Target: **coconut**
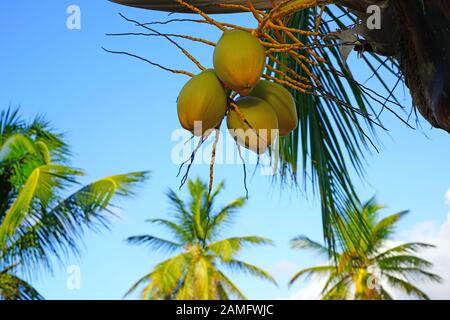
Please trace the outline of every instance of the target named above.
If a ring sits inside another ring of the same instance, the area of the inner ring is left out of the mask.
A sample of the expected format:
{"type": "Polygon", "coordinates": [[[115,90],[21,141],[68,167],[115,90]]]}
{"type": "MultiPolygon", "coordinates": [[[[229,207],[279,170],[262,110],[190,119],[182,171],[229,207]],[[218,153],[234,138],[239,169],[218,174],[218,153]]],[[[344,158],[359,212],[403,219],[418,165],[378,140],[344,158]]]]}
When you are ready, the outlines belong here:
{"type": "Polygon", "coordinates": [[[277,116],[273,108],[265,101],[256,97],[252,97],[251,96],[239,98],[236,102],[237,105],[246,122],[242,119],[236,111],[230,110],[227,117],[227,125],[230,133],[237,142],[239,144],[259,154],[264,153],[278,135],[278,121],[277,116]]]}
{"type": "Polygon", "coordinates": [[[260,79],[264,70],[265,64],[265,51],[258,38],[248,32],[239,30],[225,31],[218,42],[214,51],[213,60],[215,70],[217,75],[225,86],[233,90],[243,96],[247,95],[260,79]]]}
{"type": "Polygon", "coordinates": [[[257,97],[265,101],[271,105],[276,113],[278,118],[279,136],[285,136],[298,127],[298,118],[295,101],[291,93],[281,85],[270,81],[261,80],[249,94],[251,96],[257,97]]]}
{"type": "Polygon", "coordinates": [[[224,117],[227,107],[227,96],[221,83],[212,69],[209,69],[193,77],[185,84],[180,93],[177,100],[177,109],[179,121],[183,128],[190,131],[197,136],[201,136],[208,130],[216,128],[224,117]],[[201,128],[198,126],[201,121],[201,128]],[[197,121],[197,128],[195,126],[197,121]]]}

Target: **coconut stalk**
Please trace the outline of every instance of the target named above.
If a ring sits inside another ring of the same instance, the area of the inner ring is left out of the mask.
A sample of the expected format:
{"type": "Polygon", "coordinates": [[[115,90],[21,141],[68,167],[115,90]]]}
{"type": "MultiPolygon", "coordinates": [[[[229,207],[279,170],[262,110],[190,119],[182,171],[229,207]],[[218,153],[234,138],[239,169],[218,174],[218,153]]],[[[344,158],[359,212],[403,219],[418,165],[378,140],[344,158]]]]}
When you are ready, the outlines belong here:
{"type": "MultiPolygon", "coordinates": [[[[325,3],[341,5],[345,7],[359,19],[358,33],[365,40],[354,48],[360,51],[368,51],[398,60],[406,84],[409,88],[413,99],[413,104],[428,122],[434,127],[442,129],[450,133],[450,10],[450,1],[446,0],[334,0],[325,3]],[[380,30],[369,30],[366,22],[368,18],[367,9],[371,4],[381,7],[382,26],[380,30]]],[[[247,5],[247,0],[191,0],[187,1],[208,14],[241,12],[245,11],[241,6],[247,5]],[[222,6],[229,3],[235,6],[222,6]]],[[[190,10],[173,0],[113,0],[111,1],[125,5],[154,10],[173,12],[190,12],[190,10]]],[[[256,10],[268,10],[283,0],[251,0],[256,10]]],[[[326,1],[316,1],[318,5],[326,1]]],[[[298,1],[292,0],[292,4],[298,1]]]]}

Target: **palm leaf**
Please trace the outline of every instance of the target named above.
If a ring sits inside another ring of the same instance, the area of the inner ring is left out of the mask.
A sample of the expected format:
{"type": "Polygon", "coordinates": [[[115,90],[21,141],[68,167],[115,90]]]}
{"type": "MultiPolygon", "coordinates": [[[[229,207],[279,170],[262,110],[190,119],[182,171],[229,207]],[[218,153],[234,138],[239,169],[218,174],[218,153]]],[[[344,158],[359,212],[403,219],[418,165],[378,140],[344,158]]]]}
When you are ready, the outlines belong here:
{"type": "Polygon", "coordinates": [[[33,288],[30,284],[16,276],[8,273],[4,274],[0,273],[0,300],[42,300],[44,299],[37,290],[33,288]]]}
{"type": "Polygon", "coordinates": [[[393,299],[390,293],[386,290],[384,289],[386,288],[381,287],[380,289],[379,287],[379,291],[380,299],[383,300],[393,300],[393,299]]]}
{"type": "MultiPolygon", "coordinates": [[[[350,172],[351,167],[362,176],[364,175],[364,157],[372,148],[376,139],[374,123],[367,118],[371,108],[367,94],[354,80],[351,72],[341,61],[337,42],[333,39],[324,39],[324,45],[314,49],[317,54],[325,59],[328,63],[310,67],[312,72],[324,86],[318,95],[305,94],[297,91],[292,92],[296,100],[299,119],[299,128],[289,136],[281,139],[280,144],[281,176],[284,180],[289,177],[296,178],[300,167],[305,182],[310,180],[314,190],[320,195],[325,239],[329,247],[334,251],[336,238],[342,237],[336,227],[336,216],[349,220],[358,220],[359,217],[349,216],[345,209],[349,199],[357,199],[350,172]]],[[[298,11],[288,19],[287,26],[306,30],[314,30],[316,9],[298,11]]],[[[327,7],[325,11],[328,16],[333,18],[340,28],[345,27],[342,20],[351,16],[346,10],[338,7],[331,8],[327,7]],[[341,9],[343,14],[339,19],[336,14],[341,9]]],[[[309,77],[295,60],[280,53],[277,58],[302,76],[309,77]]],[[[331,22],[323,18],[318,31],[322,34],[333,32],[331,22]]],[[[313,45],[311,37],[298,35],[299,40],[306,45],[313,45]]],[[[308,58],[312,58],[306,50],[301,53],[308,58]]],[[[362,234],[351,237],[360,238],[362,234]]]]}
{"type": "Polygon", "coordinates": [[[414,296],[420,299],[426,300],[430,299],[428,295],[418,288],[409,282],[396,277],[390,275],[386,275],[386,278],[389,284],[390,285],[395,288],[400,289],[409,295],[414,296]]]}
{"type": "Polygon", "coordinates": [[[13,108],[10,106],[4,110],[0,111],[0,143],[3,144],[4,137],[7,137],[16,132],[23,127],[24,123],[22,119],[20,119],[19,114],[19,108],[13,108]]]}
{"type": "Polygon", "coordinates": [[[169,252],[171,252],[179,249],[183,246],[179,244],[168,240],[156,237],[149,235],[141,235],[139,236],[133,236],[126,239],[126,242],[133,245],[146,245],[157,250],[161,250],[169,252]]]}
{"type": "Polygon", "coordinates": [[[307,277],[316,276],[322,276],[327,275],[331,273],[336,270],[336,268],[332,266],[328,265],[323,265],[325,266],[319,266],[307,268],[301,270],[294,275],[289,282],[289,286],[290,286],[296,282],[299,278],[303,276],[307,277]]]}
{"type": "Polygon", "coordinates": [[[307,249],[315,251],[321,254],[327,255],[329,252],[328,248],[327,248],[319,243],[312,240],[305,236],[302,235],[295,238],[290,241],[291,247],[291,248],[296,249],[307,249]]]}
{"type": "Polygon", "coordinates": [[[327,291],[323,292],[322,300],[344,300],[348,299],[349,293],[350,280],[346,277],[343,277],[338,281],[329,289],[327,291]]]}
{"type": "Polygon", "coordinates": [[[36,289],[28,283],[11,273],[16,268],[17,264],[6,267],[0,273],[0,300],[42,300],[44,299],[36,289]]]}
{"type": "Polygon", "coordinates": [[[177,240],[177,241],[182,242],[189,242],[191,239],[189,233],[180,226],[173,222],[166,219],[149,219],[145,221],[152,223],[160,225],[168,229],[177,240]]]}
{"type": "Polygon", "coordinates": [[[228,261],[231,259],[240,251],[246,246],[251,245],[270,245],[274,243],[269,239],[257,236],[247,236],[243,237],[236,237],[224,239],[210,244],[205,248],[212,252],[223,260],[228,261]]]}
{"type": "Polygon", "coordinates": [[[0,226],[0,248],[4,247],[7,236],[11,237],[25,218],[27,217],[27,213],[34,198],[39,199],[40,203],[43,208],[46,208],[53,195],[53,189],[61,185],[61,180],[69,180],[71,176],[79,174],[81,173],[65,166],[55,165],[46,165],[36,168],[31,174],[12,205],[7,212],[0,226]]]}
{"type": "Polygon", "coordinates": [[[405,278],[406,279],[425,280],[431,281],[436,283],[440,283],[444,280],[439,276],[430,272],[425,271],[425,270],[418,267],[395,267],[391,268],[387,267],[382,269],[384,270],[383,271],[391,275],[399,275],[405,278]]]}
{"type": "Polygon", "coordinates": [[[147,283],[142,294],[144,296],[148,299],[151,292],[155,294],[154,298],[158,299],[171,296],[173,292],[177,287],[180,280],[185,272],[191,257],[189,253],[183,253],[159,263],[152,272],[143,277],[132,286],[124,296],[127,296],[136,290],[141,285],[147,283]]]}
{"type": "Polygon", "coordinates": [[[394,256],[391,256],[376,260],[376,262],[382,269],[389,268],[393,269],[398,268],[410,267],[421,268],[428,268],[432,267],[432,263],[426,260],[416,256],[408,255],[398,255],[394,256]]]}
{"type": "Polygon", "coordinates": [[[211,237],[218,235],[221,229],[229,223],[234,215],[236,214],[238,210],[244,206],[246,202],[246,198],[242,197],[234,200],[223,207],[211,218],[211,222],[209,225],[208,233],[209,233],[211,237]]]}
{"type": "Polygon", "coordinates": [[[232,259],[232,260],[224,262],[231,270],[238,271],[245,273],[247,273],[251,275],[270,282],[277,286],[279,286],[278,285],[275,279],[266,271],[256,266],[250,264],[246,262],[234,259],[232,259]]]}
{"type": "Polygon", "coordinates": [[[215,285],[211,286],[211,279],[209,271],[210,267],[209,264],[205,258],[199,258],[193,266],[192,280],[193,284],[189,284],[193,287],[193,294],[197,299],[204,300],[208,300],[210,297],[209,292],[215,288],[215,285]]]}
{"type": "Polygon", "coordinates": [[[21,134],[14,134],[0,144],[0,162],[8,161],[6,160],[10,159],[19,158],[26,154],[35,154],[37,151],[35,146],[33,142],[27,137],[21,134]]]}
{"type": "Polygon", "coordinates": [[[403,211],[389,216],[379,221],[375,226],[373,230],[373,236],[379,239],[385,239],[394,232],[394,224],[407,214],[410,212],[408,211],[403,211]]]}
{"type": "Polygon", "coordinates": [[[394,255],[410,253],[414,253],[420,249],[433,248],[436,246],[430,244],[417,242],[410,242],[412,243],[407,243],[396,246],[378,254],[374,259],[376,260],[380,260],[382,258],[389,257],[394,255]]]}
{"type": "Polygon", "coordinates": [[[30,223],[24,224],[7,216],[0,227],[0,231],[5,236],[9,234],[11,238],[4,253],[2,259],[12,261],[18,256],[28,264],[24,267],[32,269],[39,263],[43,263],[46,268],[50,269],[49,257],[53,255],[60,260],[70,252],[78,254],[83,232],[87,228],[97,231],[102,227],[108,227],[108,219],[115,214],[109,210],[111,206],[110,202],[114,197],[129,196],[133,194],[133,188],[139,183],[145,180],[148,175],[144,172],[122,174],[101,179],[82,188],[66,198],[56,203],[53,207],[37,211],[33,208],[25,213],[31,218],[30,223]],[[17,237],[13,239],[10,234],[11,230],[16,232],[17,237]]]}
{"type": "Polygon", "coordinates": [[[227,277],[224,273],[219,270],[216,271],[220,274],[221,280],[222,285],[226,288],[227,291],[234,295],[239,299],[243,300],[247,300],[246,296],[242,293],[240,289],[227,277]]]}

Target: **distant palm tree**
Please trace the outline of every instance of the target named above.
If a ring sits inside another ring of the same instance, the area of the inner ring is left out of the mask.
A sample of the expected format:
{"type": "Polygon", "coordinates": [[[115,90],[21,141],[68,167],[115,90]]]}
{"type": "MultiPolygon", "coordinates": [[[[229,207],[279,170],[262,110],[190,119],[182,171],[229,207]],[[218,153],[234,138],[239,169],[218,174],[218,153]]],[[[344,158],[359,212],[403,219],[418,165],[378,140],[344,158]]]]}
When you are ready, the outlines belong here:
{"type": "Polygon", "coordinates": [[[160,219],[151,219],[147,221],[166,227],[173,235],[173,240],[166,240],[150,235],[133,236],[127,239],[129,244],[147,245],[156,250],[161,249],[170,252],[178,251],[178,254],[158,264],[151,272],[140,279],[129,291],[127,295],[134,291],[139,285],[145,285],[141,295],[143,299],[178,299],[201,300],[226,299],[233,297],[240,299],[245,299],[244,295],[236,285],[221,270],[221,266],[227,267],[256,276],[276,284],[275,280],[265,271],[255,266],[235,258],[245,245],[259,245],[272,244],[271,240],[257,236],[232,237],[225,239],[218,238],[238,209],[244,205],[246,198],[239,198],[213,212],[215,199],[224,186],[221,182],[209,196],[207,186],[198,179],[194,181],[187,181],[191,199],[187,204],[182,201],[174,191],[170,190],[167,195],[173,207],[173,216],[172,220],[160,219]]]}
{"type": "Polygon", "coordinates": [[[132,196],[132,187],[146,178],[146,172],[139,172],[110,176],[84,186],[67,197],[67,193],[79,184],[78,178],[85,173],[68,165],[70,153],[62,135],[54,133],[44,119],[37,118],[29,124],[20,119],[17,110],[9,109],[0,113],[0,299],[41,299],[42,297],[32,286],[17,276],[20,271],[29,274],[41,265],[47,270],[51,270],[53,257],[60,261],[70,252],[78,254],[80,242],[85,228],[97,230],[108,225],[108,218],[114,215],[111,209],[110,203],[114,196],[132,196]]]}
{"type": "MultiPolygon", "coordinates": [[[[363,300],[374,299],[392,299],[391,295],[387,290],[391,288],[396,289],[407,295],[422,299],[429,299],[428,295],[413,284],[411,280],[427,280],[437,282],[442,281],[439,276],[428,271],[432,264],[428,261],[415,255],[419,249],[430,248],[435,246],[424,243],[406,243],[391,247],[388,242],[393,233],[395,223],[408,212],[404,211],[389,216],[383,219],[379,219],[378,211],[384,207],[376,203],[374,198],[360,207],[360,214],[366,223],[365,236],[356,247],[353,242],[342,245],[346,249],[333,255],[330,264],[303,269],[296,274],[290,281],[290,285],[303,276],[315,276],[328,277],[321,294],[323,299],[359,299],[363,300]]],[[[302,235],[290,241],[293,249],[311,249],[326,255],[330,252],[326,247],[302,235]]],[[[357,227],[355,222],[344,222],[340,227],[350,232],[357,227]]],[[[347,238],[344,233],[343,241],[347,238]]]]}

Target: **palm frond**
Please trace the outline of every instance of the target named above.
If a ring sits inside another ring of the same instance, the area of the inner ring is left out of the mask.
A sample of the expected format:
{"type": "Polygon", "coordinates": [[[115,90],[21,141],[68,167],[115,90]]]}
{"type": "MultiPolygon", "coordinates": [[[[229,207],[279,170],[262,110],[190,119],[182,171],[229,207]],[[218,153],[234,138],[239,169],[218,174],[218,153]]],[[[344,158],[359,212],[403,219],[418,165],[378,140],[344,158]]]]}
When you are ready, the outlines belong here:
{"type": "Polygon", "coordinates": [[[381,220],[374,226],[373,231],[373,236],[379,239],[385,239],[389,237],[394,231],[394,224],[407,214],[410,212],[408,211],[403,211],[389,216],[381,220]]]}
{"type": "Polygon", "coordinates": [[[231,259],[240,251],[245,247],[251,245],[272,245],[273,243],[271,240],[263,237],[255,236],[245,236],[243,237],[236,237],[224,239],[210,244],[206,247],[207,250],[212,252],[221,259],[225,261],[229,261],[231,259]]]}
{"type": "Polygon", "coordinates": [[[246,202],[246,198],[242,197],[234,200],[223,207],[212,217],[211,216],[211,221],[209,225],[209,229],[208,233],[210,233],[210,237],[216,236],[220,232],[221,228],[229,223],[238,210],[244,206],[246,202]]]}
{"type": "Polygon", "coordinates": [[[49,122],[42,116],[37,116],[29,126],[27,126],[25,131],[28,134],[33,136],[36,142],[42,142],[48,149],[50,153],[51,157],[51,162],[63,164],[67,164],[69,158],[71,154],[69,147],[65,141],[65,135],[54,130],[49,122]]]}
{"type": "Polygon", "coordinates": [[[351,284],[351,282],[348,277],[343,277],[338,281],[330,288],[326,291],[322,293],[322,300],[346,300],[349,298],[350,292],[349,288],[351,284]]]}
{"type": "Polygon", "coordinates": [[[181,246],[183,245],[168,240],[153,236],[149,235],[141,235],[139,236],[133,236],[126,239],[126,242],[133,245],[145,245],[150,247],[158,251],[159,250],[165,251],[170,253],[183,247],[181,246]]]}
{"type": "Polygon", "coordinates": [[[16,265],[15,265],[4,268],[0,273],[0,300],[42,300],[44,299],[40,293],[32,286],[28,283],[22,279],[11,273],[15,269],[16,265]]]}
{"type": "Polygon", "coordinates": [[[140,279],[133,284],[123,296],[123,298],[125,298],[135,292],[138,287],[150,281],[153,271],[149,273],[140,278],[140,279]]]}
{"type": "Polygon", "coordinates": [[[196,239],[201,240],[205,239],[205,234],[207,226],[205,219],[210,212],[204,212],[206,208],[202,206],[204,202],[203,201],[207,194],[206,186],[201,181],[197,179],[196,181],[188,181],[188,185],[189,191],[191,195],[190,210],[192,217],[192,225],[195,236],[196,239]]]}
{"type": "Polygon", "coordinates": [[[19,108],[13,108],[10,106],[5,110],[0,111],[0,141],[2,145],[4,137],[7,137],[16,132],[25,125],[19,114],[19,108]]]}
{"type": "Polygon", "coordinates": [[[81,173],[69,167],[58,165],[45,165],[37,168],[31,173],[16,199],[7,212],[0,226],[0,248],[3,248],[8,237],[12,237],[23,220],[27,217],[32,201],[36,198],[40,201],[40,205],[46,209],[53,195],[53,189],[61,185],[61,180],[71,180],[73,176],[80,174],[81,173]]]}
{"type": "Polygon", "coordinates": [[[0,147],[0,163],[6,161],[9,159],[20,158],[26,154],[35,154],[37,151],[33,142],[27,137],[22,134],[17,133],[12,135],[5,140],[1,142],[0,147]]]}
{"type": "Polygon", "coordinates": [[[185,273],[190,261],[192,257],[189,253],[183,253],[166,260],[158,264],[154,269],[154,270],[147,275],[143,277],[131,287],[125,295],[126,296],[130,294],[141,285],[147,283],[142,294],[148,298],[150,293],[154,294],[153,298],[160,299],[171,296],[185,273]]]}
{"type": "MultiPolygon", "coordinates": [[[[101,226],[106,226],[108,216],[114,215],[114,213],[108,209],[111,205],[111,201],[115,198],[132,196],[136,187],[148,178],[148,172],[132,172],[132,173],[113,175],[100,179],[85,186],[57,204],[51,209],[43,215],[42,219],[47,222],[49,231],[53,229],[56,242],[58,236],[66,236],[80,234],[82,228],[86,226],[95,230],[98,226],[98,222],[101,226]],[[61,223],[49,223],[52,221],[57,222],[61,223]]],[[[47,228],[46,224],[42,224],[40,230],[47,228]]]]}
{"type": "Polygon", "coordinates": [[[331,272],[322,289],[321,294],[321,295],[325,295],[328,291],[343,279],[349,278],[348,277],[348,275],[345,275],[338,272],[336,268],[335,269],[335,270],[331,272]]]}
{"type": "Polygon", "coordinates": [[[290,241],[291,247],[293,249],[307,249],[315,251],[319,253],[319,254],[328,255],[329,251],[328,248],[327,248],[319,243],[314,241],[307,237],[302,235],[300,235],[290,241]]]}
{"type": "Polygon", "coordinates": [[[430,299],[428,295],[424,292],[409,282],[399,278],[390,275],[386,275],[386,278],[390,286],[395,287],[393,288],[399,289],[403,292],[411,296],[413,296],[419,299],[428,300],[430,299]]]}
{"type": "Polygon", "coordinates": [[[210,271],[209,273],[210,267],[208,261],[204,258],[199,258],[193,266],[192,279],[192,283],[188,285],[190,285],[194,296],[198,299],[203,300],[207,300],[211,297],[209,294],[211,290],[214,290],[216,286],[211,286],[212,283],[214,283],[211,278],[210,271]]]}
{"type": "Polygon", "coordinates": [[[229,294],[228,293],[225,288],[225,286],[221,283],[219,283],[217,287],[217,292],[218,290],[217,296],[219,300],[230,300],[229,294]]]}
{"type": "Polygon", "coordinates": [[[388,257],[400,254],[408,254],[413,253],[421,249],[434,248],[435,246],[430,244],[417,242],[412,242],[410,243],[405,243],[386,250],[378,254],[374,259],[377,260],[388,257]]]}
{"type": "Polygon", "coordinates": [[[380,289],[379,287],[379,291],[380,299],[383,300],[393,300],[393,297],[391,295],[385,288],[381,287],[380,289]]]}
{"type": "Polygon", "coordinates": [[[159,219],[161,218],[157,219],[148,219],[145,221],[152,223],[160,225],[164,227],[169,230],[176,239],[180,242],[192,242],[193,240],[188,232],[180,226],[173,222],[169,220],[165,219],[159,219]]]}
{"type": "Polygon", "coordinates": [[[319,266],[307,268],[301,270],[294,275],[289,282],[289,286],[293,285],[300,277],[305,276],[303,277],[320,276],[324,276],[328,275],[336,270],[336,268],[332,266],[328,265],[322,265],[324,266],[319,266]]]}
{"type": "Polygon", "coordinates": [[[195,238],[193,227],[191,220],[192,218],[190,212],[186,209],[186,205],[184,202],[173,190],[169,189],[166,195],[169,199],[169,201],[173,208],[173,212],[172,214],[175,218],[178,225],[184,230],[186,234],[189,234],[191,238],[195,238]]]}
{"type": "Polygon", "coordinates": [[[376,262],[382,269],[387,268],[391,268],[391,269],[407,267],[424,268],[428,268],[432,267],[432,263],[422,258],[416,256],[410,255],[398,255],[394,256],[391,256],[376,260],[376,262]]]}
{"type": "Polygon", "coordinates": [[[243,300],[247,300],[247,298],[241,291],[225,274],[219,270],[217,270],[220,275],[221,279],[221,282],[224,287],[229,293],[234,295],[235,296],[239,299],[243,300]]]}
{"type": "Polygon", "coordinates": [[[405,278],[409,280],[411,279],[423,281],[429,281],[437,283],[442,283],[443,279],[438,275],[424,270],[418,267],[395,267],[391,268],[387,267],[383,269],[383,272],[390,274],[388,275],[400,276],[405,278]]]}
{"type": "MultiPolygon", "coordinates": [[[[96,231],[108,227],[109,218],[115,215],[110,209],[112,200],[116,197],[132,195],[134,186],[146,179],[147,173],[141,173],[131,173],[127,175],[122,174],[101,179],[83,187],[68,197],[58,202],[53,207],[48,207],[43,210],[37,210],[32,206],[29,211],[19,211],[15,208],[13,212],[23,212],[20,221],[10,213],[11,219],[7,214],[0,228],[0,234],[4,235],[4,240],[7,234],[10,239],[4,252],[3,259],[13,261],[16,256],[27,262],[26,267],[33,270],[38,263],[43,263],[44,268],[50,269],[49,257],[53,256],[60,260],[71,252],[78,255],[83,233],[86,228],[96,231]],[[30,219],[26,223],[20,222],[24,220],[24,212],[30,219]],[[13,238],[11,232],[15,232],[17,236],[13,238]]],[[[21,204],[20,208],[26,208],[25,198],[21,204]]]]}
{"type": "MultiPolygon", "coordinates": [[[[310,66],[311,72],[320,81],[322,88],[316,87],[318,94],[303,93],[292,90],[296,101],[299,120],[298,130],[280,140],[280,175],[283,180],[291,177],[296,181],[297,173],[302,172],[305,184],[310,181],[313,189],[320,194],[324,233],[327,245],[334,251],[336,247],[335,239],[341,236],[335,228],[335,217],[338,216],[347,220],[357,220],[358,217],[349,216],[345,209],[348,199],[357,199],[350,172],[352,168],[362,177],[364,176],[364,158],[373,150],[377,150],[376,143],[377,137],[376,128],[382,126],[378,119],[370,118],[373,111],[367,91],[355,81],[349,68],[341,62],[338,41],[330,37],[322,40],[320,45],[314,45],[312,38],[305,35],[297,35],[298,39],[307,46],[311,47],[317,55],[325,59],[326,63],[321,63],[317,66],[310,66]]],[[[342,29],[346,27],[344,21],[354,19],[346,9],[336,6],[330,7],[326,6],[325,13],[331,20],[322,19],[318,28],[319,34],[330,34],[337,27],[342,29]]],[[[307,30],[316,30],[317,7],[316,9],[301,10],[291,16],[286,22],[287,26],[307,30]]],[[[283,64],[294,70],[300,75],[314,81],[293,58],[280,53],[276,56],[283,64]]],[[[378,68],[373,68],[371,60],[365,57],[366,64],[374,70],[376,78],[384,83],[378,68]]],[[[314,61],[314,57],[305,49],[301,54],[314,61]]],[[[383,63],[382,68],[394,73],[393,68],[383,63]]],[[[379,57],[374,56],[375,61],[380,61],[379,57]]],[[[283,77],[277,74],[271,75],[277,77],[283,77]]],[[[354,235],[355,239],[362,235],[354,235]]],[[[275,64],[274,68],[281,68],[275,64]]]]}
{"type": "Polygon", "coordinates": [[[275,279],[266,271],[258,267],[243,261],[232,259],[232,260],[224,262],[226,266],[227,266],[232,270],[241,272],[249,274],[256,277],[270,282],[277,286],[279,286],[278,285],[275,279]]]}

